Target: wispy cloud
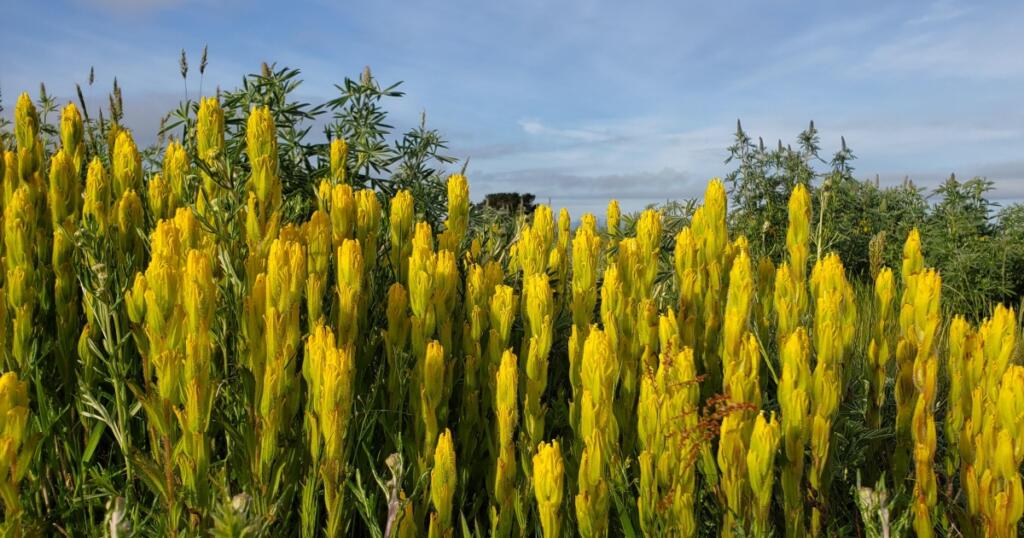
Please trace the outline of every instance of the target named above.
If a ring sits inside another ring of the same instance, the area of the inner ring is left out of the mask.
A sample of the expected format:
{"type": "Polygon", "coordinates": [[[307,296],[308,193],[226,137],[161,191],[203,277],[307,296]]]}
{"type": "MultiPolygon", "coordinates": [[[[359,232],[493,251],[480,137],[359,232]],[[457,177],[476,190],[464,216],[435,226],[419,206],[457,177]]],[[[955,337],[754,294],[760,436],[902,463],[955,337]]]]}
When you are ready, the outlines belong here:
{"type": "Polygon", "coordinates": [[[581,129],[562,129],[550,127],[534,119],[526,119],[518,122],[523,131],[527,134],[531,135],[548,137],[572,141],[591,142],[603,142],[611,139],[608,133],[593,130],[581,129]]]}
{"type": "Polygon", "coordinates": [[[907,21],[907,25],[924,25],[948,22],[968,14],[972,10],[967,6],[963,5],[959,0],[939,0],[930,4],[924,13],[907,21]]]}

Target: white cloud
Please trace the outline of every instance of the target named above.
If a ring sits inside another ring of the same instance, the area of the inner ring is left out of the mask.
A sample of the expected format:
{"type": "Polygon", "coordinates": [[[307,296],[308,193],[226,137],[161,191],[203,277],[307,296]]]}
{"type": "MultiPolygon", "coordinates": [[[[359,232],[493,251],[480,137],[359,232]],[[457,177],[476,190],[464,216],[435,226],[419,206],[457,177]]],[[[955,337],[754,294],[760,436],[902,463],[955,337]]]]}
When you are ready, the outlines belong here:
{"type": "Polygon", "coordinates": [[[970,9],[957,0],[937,0],[928,6],[928,9],[922,14],[907,21],[907,25],[922,25],[940,23],[950,21],[961,17],[969,13],[970,9]]]}
{"type": "Polygon", "coordinates": [[[896,34],[893,38],[883,42],[868,53],[859,68],[871,76],[890,74],[910,76],[1005,79],[1024,77],[1024,55],[1017,53],[1024,48],[1024,33],[1020,32],[1020,27],[1024,22],[1024,10],[1017,8],[1001,11],[992,11],[983,19],[951,23],[955,17],[927,16],[896,34]]]}
{"type": "Polygon", "coordinates": [[[608,133],[597,130],[585,129],[562,129],[550,127],[537,120],[531,119],[525,119],[518,122],[523,131],[529,135],[546,136],[570,141],[587,142],[589,143],[606,141],[611,139],[608,133]]]}

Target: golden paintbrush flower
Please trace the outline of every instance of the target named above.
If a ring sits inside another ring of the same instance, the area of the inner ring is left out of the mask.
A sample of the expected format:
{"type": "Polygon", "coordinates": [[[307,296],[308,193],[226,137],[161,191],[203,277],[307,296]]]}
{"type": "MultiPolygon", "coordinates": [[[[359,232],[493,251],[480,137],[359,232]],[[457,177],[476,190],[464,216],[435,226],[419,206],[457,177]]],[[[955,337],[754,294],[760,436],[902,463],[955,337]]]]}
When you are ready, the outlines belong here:
{"type": "Polygon", "coordinates": [[[456,457],[451,432],[446,428],[438,438],[434,455],[434,464],[430,477],[430,497],[434,510],[430,516],[429,537],[434,538],[450,537],[453,532],[452,522],[453,498],[457,484],[456,463],[456,457]]]}
{"type": "Polygon", "coordinates": [[[564,485],[564,468],[560,446],[556,439],[549,443],[540,443],[533,457],[534,492],[543,531],[545,538],[556,538],[561,536],[561,509],[564,485]]]}
{"type": "Polygon", "coordinates": [[[330,170],[332,183],[335,185],[348,183],[348,176],[347,165],[349,150],[348,145],[344,139],[337,138],[331,141],[330,148],[330,170]]]}

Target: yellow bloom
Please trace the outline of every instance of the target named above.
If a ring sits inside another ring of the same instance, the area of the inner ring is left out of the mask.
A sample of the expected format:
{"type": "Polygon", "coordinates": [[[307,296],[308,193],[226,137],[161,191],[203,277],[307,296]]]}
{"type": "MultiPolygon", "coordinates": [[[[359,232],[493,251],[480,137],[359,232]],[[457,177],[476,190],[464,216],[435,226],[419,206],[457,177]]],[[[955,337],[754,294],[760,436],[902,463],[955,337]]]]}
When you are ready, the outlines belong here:
{"type": "Polygon", "coordinates": [[[390,242],[390,262],[397,281],[406,282],[408,278],[408,270],[409,258],[412,248],[414,209],[414,202],[411,194],[407,189],[399,192],[391,199],[389,224],[390,242]]]}
{"type": "Polygon", "coordinates": [[[431,472],[430,493],[431,501],[434,507],[434,511],[431,515],[429,533],[429,537],[438,537],[451,536],[453,531],[452,527],[453,497],[457,483],[456,466],[456,458],[450,430],[446,429],[438,438],[434,455],[434,466],[431,472]]]}
{"type": "Polygon", "coordinates": [[[560,448],[557,439],[549,443],[540,443],[533,458],[534,492],[543,531],[546,538],[556,538],[560,536],[561,522],[561,508],[564,485],[564,467],[560,448]]]}
{"type": "Polygon", "coordinates": [[[338,138],[331,141],[330,150],[330,166],[332,183],[336,185],[348,183],[347,163],[349,150],[348,145],[343,138],[338,138]]]}
{"type": "Polygon", "coordinates": [[[775,421],[774,412],[767,421],[763,413],[759,413],[755,419],[746,458],[746,462],[750,487],[753,493],[754,503],[754,517],[753,526],[755,535],[769,535],[769,520],[774,476],[773,472],[775,455],[777,451],[780,435],[780,428],[779,423],[775,421]]]}
{"type": "Polygon", "coordinates": [[[76,175],[81,169],[84,157],[84,144],[83,137],[84,129],[81,115],[75,104],[69,102],[64,108],[61,113],[60,126],[60,136],[62,149],[67,153],[72,162],[72,165],[76,175]]]}
{"type": "Polygon", "coordinates": [[[129,190],[140,191],[142,184],[142,171],[141,156],[131,135],[128,131],[122,131],[118,134],[115,144],[112,164],[113,190],[115,197],[121,197],[129,190]]]}

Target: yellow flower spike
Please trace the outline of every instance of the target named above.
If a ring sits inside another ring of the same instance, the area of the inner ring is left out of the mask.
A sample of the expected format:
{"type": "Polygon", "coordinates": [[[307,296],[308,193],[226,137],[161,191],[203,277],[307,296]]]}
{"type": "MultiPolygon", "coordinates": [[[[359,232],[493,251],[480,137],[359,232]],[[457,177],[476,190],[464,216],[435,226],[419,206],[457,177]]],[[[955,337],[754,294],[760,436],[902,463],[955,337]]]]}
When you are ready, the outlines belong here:
{"type": "Polygon", "coordinates": [[[412,249],[412,245],[414,218],[414,203],[411,193],[407,190],[401,190],[391,200],[389,214],[390,262],[397,281],[406,282],[408,278],[408,269],[409,259],[412,249]]]}
{"type": "Polygon", "coordinates": [[[961,457],[961,439],[964,429],[964,424],[971,407],[971,391],[973,387],[969,380],[968,366],[969,362],[969,349],[972,345],[975,337],[971,325],[960,315],[954,317],[950,325],[948,337],[947,372],[949,379],[948,409],[944,423],[944,429],[948,447],[946,454],[946,474],[952,478],[960,467],[961,457]]]}
{"type": "Polygon", "coordinates": [[[553,334],[554,300],[551,288],[546,274],[535,274],[526,278],[523,293],[525,332],[521,357],[525,357],[526,388],[523,398],[524,425],[530,447],[539,444],[543,438],[545,407],[541,400],[547,386],[548,368],[548,355],[551,349],[553,334]]]}
{"type": "Polygon", "coordinates": [[[902,275],[905,282],[924,269],[924,261],[921,249],[921,241],[918,229],[915,228],[910,231],[904,245],[902,257],[902,275]]]}
{"type": "Polygon", "coordinates": [[[911,334],[916,354],[913,365],[913,376],[917,397],[912,421],[913,447],[913,458],[915,465],[914,508],[914,528],[919,536],[932,536],[934,511],[937,498],[937,487],[933,461],[936,448],[935,420],[934,416],[936,395],[937,359],[934,349],[934,339],[940,318],[939,307],[941,288],[941,279],[936,271],[929,269],[918,274],[915,284],[916,292],[912,300],[914,328],[911,334]]]}
{"type": "Polygon", "coordinates": [[[697,342],[697,321],[703,318],[700,309],[702,305],[702,276],[698,266],[698,252],[697,241],[691,228],[685,227],[677,234],[674,254],[675,274],[676,285],[679,293],[678,319],[681,342],[685,345],[696,348],[697,342]]]}
{"type": "Polygon", "coordinates": [[[726,227],[726,220],[727,202],[724,184],[719,178],[713,178],[706,188],[704,199],[704,208],[707,230],[705,238],[710,257],[714,259],[719,258],[724,252],[728,239],[726,227]]]}
{"type": "Polygon", "coordinates": [[[618,201],[613,199],[608,204],[606,212],[606,223],[607,233],[609,237],[609,249],[613,248],[618,245],[618,241],[621,236],[620,224],[621,220],[621,209],[618,201]]]}
{"type": "Polygon", "coordinates": [[[582,358],[583,346],[593,318],[597,300],[598,265],[602,246],[600,237],[596,231],[596,222],[592,215],[588,214],[583,217],[583,224],[577,229],[572,242],[572,267],[571,296],[572,326],[569,344],[570,381],[572,389],[572,401],[570,405],[570,420],[574,429],[578,427],[579,417],[579,401],[582,395],[582,388],[580,378],[580,366],[582,358]]]}
{"type": "Polygon", "coordinates": [[[1000,379],[1007,368],[1012,357],[1016,342],[1016,317],[1013,310],[1002,305],[997,305],[991,317],[984,323],[979,331],[985,363],[986,376],[984,381],[986,396],[995,400],[1000,379]]]}
{"type": "Polygon", "coordinates": [[[420,374],[421,384],[419,390],[421,417],[424,436],[420,441],[421,455],[420,467],[421,473],[430,467],[434,447],[439,431],[440,426],[439,413],[445,390],[445,382],[447,374],[447,366],[445,362],[445,351],[441,343],[435,340],[431,340],[427,344],[420,374]]]}
{"type": "Polygon", "coordinates": [[[385,347],[388,364],[388,388],[390,400],[393,408],[399,405],[400,380],[404,373],[398,363],[398,353],[403,352],[407,349],[409,337],[409,301],[407,292],[401,284],[396,282],[389,287],[387,297],[387,330],[385,334],[385,347]]]}
{"type": "Polygon", "coordinates": [[[764,339],[768,336],[771,325],[773,296],[774,290],[774,282],[776,270],[775,266],[770,257],[763,256],[758,259],[756,271],[757,302],[756,315],[756,322],[759,333],[764,339]]]}
{"type": "Polygon", "coordinates": [[[660,406],[659,396],[656,392],[655,379],[650,375],[644,375],[641,381],[637,411],[637,432],[641,451],[638,457],[640,472],[640,484],[637,505],[640,516],[641,528],[645,535],[653,535],[656,527],[656,507],[660,499],[658,492],[658,478],[655,466],[655,454],[660,455],[664,449],[661,443],[659,418],[660,406]]]}
{"type": "Polygon", "coordinates": [[[568,286],[569,254],[571,230],[571,218],[567,208],[560,208],[557,224],[557,236],[549,258],[549,272],[553,275],[557,296],[562,297],[561,301],[560,310],[567,306],[567,299],[565,295],[568,286]]]}
{"type": "Polygon", "coordinates": [[[196,141],[199,158],[211,166],[221,158],[224,148],[224,114],[216,97],[205,97],[200,100],[196,124],[196,141]]]}
{"type": "Polygon", "coordinates": [[[517,401],[518,397],[518,377],[517,358],[511,350],[504,350],[495,377],[494,406],[498,429],[497,454],[491,512],[492,536],[509,536],[513,524],[516,499],[516,482],[517,466],[513,439],[518,421],[517,401]]]}
{"type": "Polygon", "coordinates": [[[561,509],[564,485],[564,468],[561,450],[557,439],[549,443],[540,443],[533,457],[534,491],[543,532],[545,538],[558,538],[561,534],[561,509]]]}
{"type": "Polygon", "coordinates": [[[110,181],[105,169],[99,157],[94,157],[88,166],[83,211],[83,216],[91,218],[95,221],[101,233],[105,233],[109,222],[111,209],[113,201],[110,181]]]}
{"type": "Polygon", "coordinates": [[[27,381],[20,381],[16,372],[6,372],[0,378],[0,470],[0,484],[4,488],[3,502],[6,522],[16,521],[22,509],[19,499],[19,484],[26,471],[19,468],[19,462],[27,461],[26,442],[30,411],[27,381]]]}
{"type": "Polygon", "coordinates": [[[586,441],[580,460],[578,483],[578,492],[575,498],[575,508],[580,536],[587,538],[597,538],[606,536],[608,527],[608,516],[610,500],[608,491],[605,460],[606,456],[602,452],[601,446],[606,443],[601,439],[601,432],[594,432],[586,441]]]}
{"type": "Polygon", "coordinates": [[[330,150],[330,166],[331,180],[334,185],[348,183],[348,176],[347,165],[349,150],[348,145],[343,138],[338,138],[331,141],[330,150]]]}
{"type": "Polygon", "coordinates": [[[73,157],[62,148],[51,159],[48,203],[53,231],[51,262],[54,278],[54,307],[56,311],[58,368],[63,381],[69,385],[73,382],[71,378],[77,337],[79,332],[78,321],[79,314],[77,293],[79,288],[72,261],[74,251],[73,236],[79,220],[82,199],[79,176],[73,157]]]}
{"type": "Polygon", "coordinates": [[[533,213],[532,229],[536,235],[539,241],[541,246],[549,249],[555,238],[555,223],[552,210],[548,205],[540,204],[535,209],[533,213]]]}
{"type": "Polygon", "coordinates": [[[438,438],[434,455],[434,466],[431,472],[430,495],[434,510],[430,518],[429,537],[436,538],[451,536],[453,532],[452,522],[453,500],[455,489],[457,484],[456,463],[456,456],[450,430],[446,429],[438,438]]]}
{"type": "MultiPolygon", "coordinates": [[[[845,277],[845,270],[837,255],[831,254],[816,262],[811,275],[810,284],[815,306],[814,313],[813,344],[818,357],[812,376],[811,401],[813,405],[810,444],[812,462],[808,480],[819,496],[818,502],[823,504],[827,484],[830,478],[826,473],[831,444],[831,428],[838,412],[845,358],[852,341],[855,310],[850,286],[845,277]]],[[[814,535],[819,534],[823,524],[821,511],[816,507],[812,510],[811,531],[814,535]]]]}
{"type": "Polygon", "coordinates": [[[56,229],[64,225],[68,219],[77,220],[77,215],[81,198],[79,178],[72,156],[63,150],[59,150],[51,159],[49,179],[49,195],[47,200],[51,213],[51,224],[56,229]]]}
{"type": "Polygon", "coordinates": [[[147,200],[150,209],[150,213],[158,220],[169,218],[171,209],[171,196],[170,187],[165,179],[159,174],[154,174],[147,183],[147,200]]]}
{"type": "Polygon", "coordinates": [[[162,176],[168,186],[166,215],[171,217],[178,208],[187,206],[189,202],[189,157],[181,143],[172,140],[166,148],[162,165],[162,176]]]}
{"type": "Polygon", "coordinates": [[[200,213],[205,214],[209,205],[221,197],[224,188],[208,173],[207,169],[216,173],[221,167],[220,163],[224,153],[225,141],[224,127],[225,123],[223,110],[220,106],[217,97],[204,97],[200,99],[196,122],[196,143],[197,157],[206,168],[200,170],[201,184],[201,191],[195,196],[200,213]]]}
{"type": "Polygon", "coordinates": [[[356,237],[362,246],[362,252],[367,274],[376,267],[381,224],[381,207],[376,192],[371,189],[365,189],[356,192],[356,223],[355,227],[356,237]]]}
{"type": "Polygon", "coordinates": [[[642,212],[636,226],[636,236],[640,260],[640,288],[638,295],[644,298],[650,298],[657,273],[658,265],[652,261],[657,260],[660,254],[661,239],[662,233],[661,212],[649,209],[642,212]]]}
{"type": "Polygon", "coordinates": [[[533,228],[527,227],[520,231],[520,237],[515,245],[515,258],[518,266],[521,270],[524,278],[534,275],[541,274],[546,274],[548,258],[548,245],[544,242],[543,237],[533,228]]]}
{"type": "Polygon", "coordinates": [[[488,345],[496,369],[502,359],[501,355],[507,347],[517,308],[517,298],[512,287],[500,284],[495,287],[489,302],[489,323],[491,330],[488,345]]]}
{"type": "Polygon", "coordinates": [[[128,191],[139,191],[142,186],[142,169],[141,156],[131,135],[128,131],[123,131],[118,134],[114,147],[112,166],[113,190],[115,197],[121,197],[128,191]]]}
{"type": "Polygon", "coordinates": [[[778,388],[778,399],[781,411],[781,429],[785,458],[781,478],[785,511],[789,516],[786,527],[786,536],[791,537],[802,536],[806,533],[803,518],[803,489],[801,485],[804,466],[804,454],[810,431],[810,391],[809,344],[807,335],[803,328],[797,328],[785,341],[781,351],[782,373],[778,388]]]}
{"type": "Polygon", "coordinates": [[[347,465],[346,451],[352,404],[354,398],[353,389],[355,365],[352,345],[337,346],[334,336],[329,328],[319,324],[311,333],[306,345],[306,352],[302,373],[308,386],[307,409],[307,425],[310,432],[310,452],[324,485],[327,514],[327,535],[334,536],[339,535],[343,528],[343,501],[346,487],[344,481],[347,465]]]}
{"type": "Polygon", "coordinates": [[[363,286],[364,264],[361,247],[358,240],[345,240],[337,251],[337,258],[338,328],[337,339],[340,345],[355,345],[360,333],[360,305],[363,298],[363,286]]]}
{"type": "Polygon", "coordinates": [[[138,232],[144,227],[144,212],[142,202],[135,190],[126,190],[116,204],[116,223],[123,253],[133,255],[136,265],[140,262],[143,256],[144,246],[138,232]]]}
{"type": "Polygon", "coordinates": [[[35,249],[36,241],[37,217],[29,185],[23,183],[14,192],[6,208],[3,217],[6,264],[5,287],[6,297],[12,319],[11,357],[19,370],[25,371],[28,366],[34,320],[34,315],[38,300],[38,281],[36,253],[35,249]]]}
{"type": "Polygon", "coordinates": [[[611,340],[605,332],[595,326],[591,328],[585,343],[581,367],[581,382],[583,389],[581,404],[580,433],[583,440],[589,439],[594,432],[600,431],[603,441],[607,444],[602,448],[607,458],[612,455],[612,447],[618,446],[618,424],[612,409],[618,380],[619,368],[611,340]]]}
{"type": "Polygon", "coordinates": [[[460,440],[460,447],[466,459],[474,457],[477,448],[476,429],[482,425],[481,417],[486,416],[486,410],[482,405],[482,391],[484,355],[483,339],[488,327],[488,301],[493,292],[494,285],[485,274],[485,269],[473,262],[467,269],[465,280],[465,293],[463,309],[465,316],[462,333],[462,339],[465,358],[463,369],[462,414],[460,440]]]}
{"type": "Polygon", "coordinates": [[[213,265],[210,252],[193,249],[188,252],[183,273],[183,302],[186,324],[185,356],[182,380],[184,411],[178,416],[183,432],[182,450],[189,457],[179,459],[179,470],[186,488],[196,500],[196,504],[200,510],[205,508],[208,495],[208,470],[211,447],[207,432],[217,386],[212,379],[213,341],[212,327],[215,322],[218,290],[213,274],[213,265]]]}
{"type": "Polygon", "coordinates": [[[17,147],[19,179],[23,182],[30,182],[34,174],[43,167],[43,149],[39,134],[39,120],[37,111],[27,92],[20,95],[15,107],[15,138],[17,147]]]}
{"type": "Polygon", "coordinates": [[[84,138],[83,140],[84,129],[82,117],[75,104],[70,102],[62,109],[60,121],[60,136],[62,149],[67,153],[71,160],[76,176],[81,169],[85,155],[84,138]]]}
{"type": "Polygon", "coordinates": [[[18,177],[19,169],[17,153],[14,151],[2,151],[4,164],[1,169],[3,173],[0,177],[3,182],[3,204],[0,205],[5,206],[9,203],[14,191],[20,183],[20,179],[18,177]]]}
{"type": "Polygon", "coordinates": [[[784,261],[776,270],[773,302],[776,315],[776,334],[781,344],[800,324],[799,292],[788,261],[784,261]]]}
{"type": "Polygon", "coordinates": [[[774,412],[767,421],[760,412],[755,420],[750,438],[750,444],[746,457],[746,462],[750,486],[753,493],[754,505],[754,513],[753,530],[755,535],[765,536],[770,534],[770,525],[769,521],[774,477],[773,470],[775,457],[780,439],[780,425],[775,419],[774,412]]]}
{"type": "Polygon", "coordinates": [[[998,411],[998,422],[1001,429],[1007,432],[1013,440],[1013,460],[1018,464],[1012,467],[1017,467],[1024,458],[1024,366],[1014,365],[1008,368],[1002,377],[996,407],[998,411]]]}
{"type": "Polygon", "coordinates": [[[279,196],[280,185],[277,177],[277,166],[278,162],[276,129],[274,119],[269,108],[265,106],[251,109],[247,122],[246,135],[246,148],[252,171],[249,187],[262,205],[279,196]]]}
{"type": "Polygon", "coordinates": [[[642,285],[640,271],[642,260],[638,242],[636,238],[630,237],[620,240],[615,262],[622,285],[622,292],[628,298],[641,298],[642,285]]]}
{"type": "Polygon", "coordinates": [[[260,289],[259,283],[254,284],[252,297],[265,296],[262,332],[256,335],[263,340],[256,344],[260,349],[254,361],[262,359],[264,364],[254,364],[253,373],[257,380],[258,421],[262,426],[259,441],[256,478],[260,484],[269,484],[272,470],[279,457],[279,436],[297,412],[298,400],[296,396],[297,380],[295,359],[301,340],[300,311],[302,294],[307,280],[305,248],[297,242],[275,239],[270,245],[267,258],[265,276],[265,291],[260,289]]]}
{"type": "Polygon", "coordinates": [[[892,270],[885,266],[878,273],[875,279],[874,294],[874,309],[876,313],[876,318],[871,328],[871,338],[868,350],[868,363],[871,367],[869,378],[869,390],[867,419],[869,424],[876,428],[880,427],[881,411],[885,401],[885,388],[888,366],[894,350],[890,336],[891,332],[893,303],[895,295],[895,284],[892,270]]]}
{"type": "Polygon", "coordinates": [[[358,209],[356,205],[355,191],[348,184],[341,184],[333,187],[330,192],[329,212],[330,216],[333,240],[336,247],[340,246],[342,241],[355,238],[355,231],[358,214],[358,209]]]}
{"type": "Polygon", "coordinates": [[[788,223],[786,239],[786,248],[794,278],[799,283],[805,282],[806,277],[807,263],[809,256],[809,235],[811,211],[811,200],[809,192],[804,184],[798,184],[792,192],[788,204],[788,223]]]}
{"type": "Polygon", "coordinates": [[[308,318],[313,326],[322,321],[324,293],[330,269],[331,254],[333,249],[329,217],[324,211],[316,210],[303,227],[303,232],[307,249],[307,259],[308,273],[306,287],[307,308],[308,318]]]}
{"type": "Polygon", "coordinates": [[[453,174],[447,179],[448,215],[445,225],[445,231],[442,237],[440,248],[449,250],[457,253],[468,229],[469,211],[469,187],[467,179],[462,174],[453,174]]]}
{"type": "Polygon", "coordinates": [[[747,444],[744,433],[747,428],[745,419],[742,411],[734,411],[723,418],[721,422],[717,460],[721,474],[721,486],[726,502],[722,524],[722,537],[729,537],[734,536],[737,529],[743,521],[743,515],[747,513],[745,489],[747,476],[746,467],[746,458],[747,444]]]}
{"type": "Polygon", "coordinates": [[[741,252],[734,262],[731,268],[726,302],[722,335],[723,347],[723,379],[727,384],[737,369],[737,363],[740,359],[740,347],[748,330],[751,301],[753,294],[753,284],[750,258],[745,252],[741,252]]]}

